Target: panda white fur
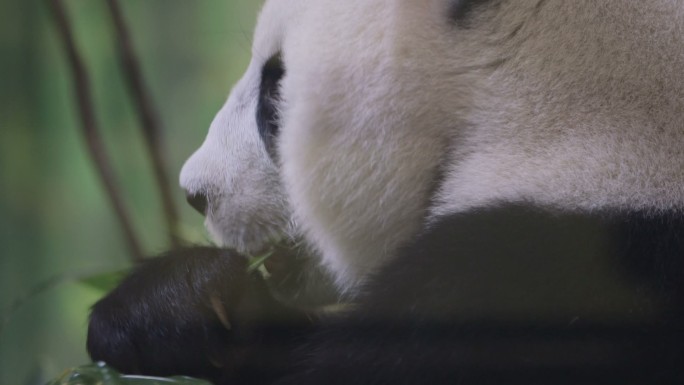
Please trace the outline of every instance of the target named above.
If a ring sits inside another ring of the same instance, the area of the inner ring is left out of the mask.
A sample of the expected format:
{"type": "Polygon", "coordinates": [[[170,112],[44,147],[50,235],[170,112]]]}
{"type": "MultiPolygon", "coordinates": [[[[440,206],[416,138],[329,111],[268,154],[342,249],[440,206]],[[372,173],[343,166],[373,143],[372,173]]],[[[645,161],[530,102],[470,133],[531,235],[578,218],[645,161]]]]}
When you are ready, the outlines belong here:
{"type": "MultiPolygon", "coordinates": [[[[615,365],[608,383],[678,383],[683,374],[674,369],[682,362],[680,330],[656,329],[675,345],[641,336],[623,341],[599,328],[583,336],[599,336],[592,348],[573,350],[572,345],[558,345],[548,365],[515,372],[505,350],[512,345],[539,361],[543,349],[526,352],[524,342],[479,351],[503,355],[495,372],[477,371],[478,353],[453,332],[454,326],[477,320],[488,326],[492,320],[534,325],[535,317],[569,325],[586,317],[601,324],[635,312],[640,314],[619,325],[670,325],[684,315],[679,279],[684,257],[684,1],[575,0],[270,0],[265,3],[256,29],[250,65],[210,127],[207,139],[181,170],[181,183],[193,205],[206,214],[206,226],[219,245],[254,254],[281,240],[305,241],[312,259],[331,275],[339,291],[358,301],[357,309],[310,336],[302,370],[291,375],[291,383],[423,383],[425,378],[437,383],[537,383],[530,373],[548,373],[564,354],[615,365]],[[610,265],[616,258],[654,280],[656,285],[632,285],[610,265]],[[643,352],[665,354],[653,362],[613,355],[624,343],[643,352]],[[652,373],[664,373],[661,382],[652,373]]],[[[596,372],[582,372],[574,362],[577,383],[600,382],[596,372]]]]}
{"type": "Polygon", "coordinates": [[[503,201],[520,201],[580,210],[634,208],[669,210],[684,207],[684,161],[681,117],[684,61],[682,57],[683,7],[679,0],[636,5],[622,0],[600,2],[528,1],[448,1],[329,1],[271,1],[265,5],[255,32],[252,63],[211,126],[206,142],[188,161],[181,172],[181,184],[190,194],[205,193],[209,201],[207,228],[218,242],[245,251],[256,251],[274,239],[302,231],[343,288],[353,287],[394,253],[398,245],[422,229],[425,220],[503,201]],[[278,161],[268,156],[255,121],[263,65],[275,55],[281,55],[285,73],[280,82],[278,161]],[[449,17],[449,13],[468,6],[475,8],[461,23],[449,17]]]}

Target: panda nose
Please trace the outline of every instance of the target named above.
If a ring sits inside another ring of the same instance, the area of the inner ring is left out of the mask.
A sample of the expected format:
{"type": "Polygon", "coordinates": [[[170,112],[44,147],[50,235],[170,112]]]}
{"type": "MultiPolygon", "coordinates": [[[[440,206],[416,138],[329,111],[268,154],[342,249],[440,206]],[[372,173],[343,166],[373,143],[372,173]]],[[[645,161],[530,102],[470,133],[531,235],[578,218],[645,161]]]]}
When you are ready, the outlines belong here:
{"type": "Polygon", "coordinates": [[[189,204],[202,215],[206,215],[207,205],[207,196],[202,193],[196,193],[192,194],[188,193],[186,195],[186,199],[189,204]]]}

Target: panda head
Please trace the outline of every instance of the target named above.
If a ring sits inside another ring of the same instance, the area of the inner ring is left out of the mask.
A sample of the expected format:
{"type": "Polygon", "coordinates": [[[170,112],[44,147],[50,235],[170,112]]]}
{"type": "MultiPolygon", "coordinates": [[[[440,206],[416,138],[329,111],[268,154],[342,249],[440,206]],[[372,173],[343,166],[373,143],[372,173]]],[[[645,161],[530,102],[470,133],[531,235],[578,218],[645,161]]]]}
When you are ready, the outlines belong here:
{"type": "Polygon", "coordinates": [[[264,6],[255,32],[251,63],[212,124],[205,142],[182,168],[180,185],[205,213],[207,229],[219,244],[254,253],[281,239],[303,238],[343,289],[354,288],[395,253],[396,249],[437,217],[511,200],[578,210],[641,208],[666,209],[684,206],[684,160],[681,122],[684,58],[669,53],[681,45],[679,1],[643,4],[612,0],[599,3],[556,0],[347,0],[270,0],[264,6]]]}
{"type": "Polygon", "coordinates": [[[381,1],[295,1],[267,1],[260,17],[254,39],[251,63],[211,125],[205,142],[186,163],[181,172],[181,185],[206,215],[206,227],[219,244],[247,252],[255,252],[282,238],[297,238],[303,235],[343,288],[353,286],[393,251],[398,243],[417,231],[422,223],[435,177],[446,143],[446,133],[438,127],[450,119],[440,112],[445,106],[426,102],[423,89],[425,80],[440,85],[426,70],[421,56],[439,48],[426,46],[423,53],[410,49],[451,26],[446,22],[433,28],[430,23],[417,19],[409,21],[418,28],[399,40],[397,27],[410,33],[412,26],[404,26],[406,11],[413,17],[429,18],[439,13],[435,6],[421,9],[410,1],[403,2],[413,9],[401,10],[398,4],[381,1]]]}

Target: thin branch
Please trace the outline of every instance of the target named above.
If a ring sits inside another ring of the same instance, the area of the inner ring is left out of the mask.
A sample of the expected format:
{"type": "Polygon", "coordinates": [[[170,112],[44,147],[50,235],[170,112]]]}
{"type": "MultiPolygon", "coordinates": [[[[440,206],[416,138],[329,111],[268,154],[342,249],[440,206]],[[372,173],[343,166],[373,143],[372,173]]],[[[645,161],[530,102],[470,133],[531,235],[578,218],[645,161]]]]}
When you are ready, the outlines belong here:
{"type": "Polygon", "coordinates": [[[115,181],[114,173],[101,138],[95,115],[90,88],[90,82],[87,71],[76,47],[70,24],[61,0],[49,0],[48,2],[51,8],[59,33],[62,38],[72,72],[82,129],[90,155],[95,164],[108,197],[117,217],[128,247],[132,261],[137,262],[143,259],[142,249],[133,229],[132,222],[126,211],[115,181]]]}
{"type": "Polygon", "coordinates": [[[135,53],[131,39],[122,13],[117,0],[107,0],[108,5],[113,22],[117,40],[118,52],[127,81],[128,86],[135,103],[148,152],[152,163],[158,189],[160,195],[171,243],[175,246],[179,245],[180,239],[178,215],[174,204],[168,175],[165,165],[165,158],[163,152],[161,124],[151,99],[150,94],[144,83],[141,68],[135,53]]]}

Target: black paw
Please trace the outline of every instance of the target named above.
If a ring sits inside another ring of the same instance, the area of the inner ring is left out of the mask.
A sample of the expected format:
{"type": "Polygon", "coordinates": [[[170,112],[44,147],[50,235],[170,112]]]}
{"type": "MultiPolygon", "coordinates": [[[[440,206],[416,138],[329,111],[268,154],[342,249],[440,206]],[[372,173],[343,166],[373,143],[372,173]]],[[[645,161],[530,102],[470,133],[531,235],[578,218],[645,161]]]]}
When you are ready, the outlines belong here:
{"type": "Polygon", "coordinates": [[[298,330],[307,328],[309,323],[305,314],[285,307],[272,298],[261,275],[248,273],[246,260],[232,251],[212,248],[199,247],[174,251],[148,261],[139,267],[114,290],[93,306],[89,325],[87,347],[92,359],[105,362],[125,373],[161,376],[184,375],[206,378],[219,383],[237,382],[260,383],[281,375],[288,365],[290,345],[298,330]]]}

